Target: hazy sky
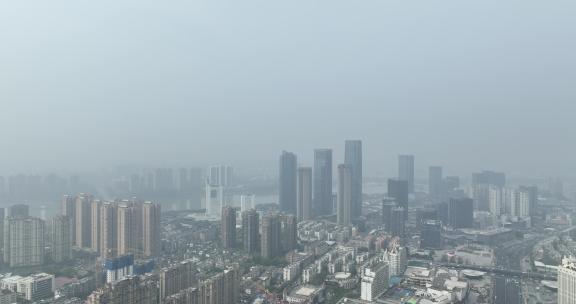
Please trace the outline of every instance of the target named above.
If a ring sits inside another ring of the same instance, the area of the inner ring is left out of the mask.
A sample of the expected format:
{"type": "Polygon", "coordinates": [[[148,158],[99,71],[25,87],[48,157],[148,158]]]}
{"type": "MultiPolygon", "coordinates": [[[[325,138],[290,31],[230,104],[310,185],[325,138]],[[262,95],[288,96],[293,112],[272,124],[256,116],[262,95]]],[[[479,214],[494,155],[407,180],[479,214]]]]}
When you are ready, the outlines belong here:
{"type": "Polygon", "coordinates": [[[297,152],[304,164],[311,164],[313,147],[334,147],[335,161],[341,161],[344,138],[364,139],[366,172],[394,172],[397,153],[415,153],[419,172],[424,172],[428,165],[445,165],[447,173],[467,174],[470,170],[493,169],[515,174],[575,176],[576,169],[576,2],[572,0],[546,1],[537,0],[427,1],[346,0],[316,1],[312,0],[100,1],[0,1],[0,171],[84,168],[127,163],[159,165],[225,163],[274,167],[281,149],[297,152]]]}

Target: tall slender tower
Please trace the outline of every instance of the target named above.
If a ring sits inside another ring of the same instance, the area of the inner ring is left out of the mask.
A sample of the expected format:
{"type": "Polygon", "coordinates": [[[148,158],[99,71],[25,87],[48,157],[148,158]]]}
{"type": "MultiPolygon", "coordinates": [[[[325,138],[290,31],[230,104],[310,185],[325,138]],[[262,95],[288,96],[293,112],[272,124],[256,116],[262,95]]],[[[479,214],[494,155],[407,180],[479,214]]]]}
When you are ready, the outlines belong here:
{"type": "Polygon", "coordinates": [[[143,219],[142,223],[143,239],[143,248],[144,256],[151,257],[155,257],[160,255],[161,247],[161,207],[159,204],[155,204],[151,202],[144,202],[142,209],[143,219]]]}
{"type": "Polygon", "coordinates": [[[221,228],[222,240],[222,244],[224,248],[228,249],[232,249],[236,247],[236,209],[228,206],[223,208],[222,213],[221,228]]]}
{"type": "Polygon", "coordinates": [[[68,195],[64,195],[61,204],[61,214],[68,217],[70,222],[70,232],[69,236],[71,240],[71,245],[74,245],[76,240],[76,198],[72,196],[68,195]]]}
{"type": "Polygon", "coordinates": [[[279,216],[275,214],[265,215],[262,222],[261,256],[264,258],[272,258],[276,257],[281,254],[281,245],[280,241],[281,235],[281,226],[279,216]]]}
{"type": "Polygon", "coordinates": [[[405,213],[404,217],[406,221],[408,217],[408,207],[409,189],[409,185],[407,180],[403,180],[388,179],[388,196],[394,199],[397,205],[404,208],[405,213]]]}
{"type": "Polygon", "coordinates": [[[122,255],[132,254],[136,253],[136,236],[135,221],[137,220],[135,214],[136,213],[133,207],[127,204],[122,204],[118,205],[117,220],[117,254],[121,256],[122,255]]]}
{"type": "Polygon", "coordinates": [[[279,166],[279,203],[281,211],[292,214],[296,214],[297,173],[297,156],[293,153],[283,151],[280,157],[279,166]]]}
{"type": "Polygon", "coordinates": [[[92,243],[91,242],[92,229],[91,216],[91,203],[93,199],[92,195],[84,194],[80,194],[76,199],[76,206],[75,208],[76,218],[75,222],[76,226],[76,231],[75,246],[82,248],[91,248],[92,243]]]}
{"type": "Polygon", "coordinates": [[[332,149],[315,149],[314,166],[314,200],[313,207],[315,216],[329,215],[333,213],[332,176],[332,149]]]}
{"type": "Polygon", "coordinates": [[[118,207],[115,203],[106,202],[101,205],[100,216],[100,230],[101,228],[100,237],[100,256],[103,258],[109,258],[117,256],[117,247],[118,243],[117,239],[118,235],[118,229],[117,231],[118,222],[117,215],[118,211],[118,207]]]}
{"type": "Polygon", "coordinates": [[[362,158],[363,160],[362,151],[362,140],[347,140],[345,143],[345,164],[350,167],[352,183],[351,193],[352,191],[351,200],[351,218],[354,219],[362,215],[362,201],[363,169],[362,158]]]}
{"type": "Polygon", "coordinates": [[[308,167],[299,167],[298,170],[297,193],[297,217],[298,221],[310,220],[312,217],[312,168],[308,167]]]}
{"type": "Polygon", "coordinates": [[[429,194],[430,198],[436,202],[441,201],[444,195],[443,194],[444,187],[443,182],[443,178],[442,167],[438,166],[429,166],[429,176],[428,180],[429,186],[429,194]]]}
{"type": "Polygon", "coordinates": [[[414,193],[414,155],[399,155],[398,161],[398,179],[408,181],[409,193],[414,193]]]}
{"type": "Polygon", "coordinates": [[[101,242],[100,238],[101,234],[101,223],[100,210],[102,202],[98,200],[93,200],[91,203],[91,225],[92,223],[91,230],[91,248],[93,252],[100,252],[100,248],[101,242]]]}
{"type": "Polygon", "coordinates": [[[337,221],[339,225],[348,226],[351,222],[352,200],[353,176],[351,167],[347,165],[342,164],[338,166],[338,186],[337,209],[337,221]]]}
{"type": "Polygon", "coordinates": [[[259,242],[259,214],[253,209],[242,212],[242,224],[243,244],[243,248],[247,253],[252,254],[256,254],[260,251],[259,242]]]}
{"type": "Polygon", "coordinates": [[[57,263],[60,263],[70,259],[71,255],[70,220],[68,216],[63,215],[59,215],[54,217],[51,222],[52,251],[52,260],[57,263]]]}

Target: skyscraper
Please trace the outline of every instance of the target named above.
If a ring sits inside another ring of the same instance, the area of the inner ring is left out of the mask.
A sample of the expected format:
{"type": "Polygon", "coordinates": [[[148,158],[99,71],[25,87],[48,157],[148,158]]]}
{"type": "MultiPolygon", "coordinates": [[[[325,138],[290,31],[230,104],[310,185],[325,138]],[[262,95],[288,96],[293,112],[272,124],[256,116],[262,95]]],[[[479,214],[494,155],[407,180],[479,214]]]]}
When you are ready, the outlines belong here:
{"type": "Polygon", "coordinates": [[[388,197],[393,198],[398,206],[404,207],[405,215],[405,220],[407,220],[408,214],[409,187],[409,182],[405,180],[401,180],[389,179],[388,182],[388,197]]]}
{"type": "Polygon", "coordinates": [[[443,197],[444,187],[443,178],[442,167],[438,166],[429,166],[429,176],[428,180],[429,186],[429,195],[432,200],[436,202],[440,201],[443,197]]]}
{"type": "Polygon", "coordinates": [[[93,252],[100,252],[100,248],[101,242],[100,238],[101,234],[101,223],[100,210],[102,203],[100,200],[93,200],[91,203],[91,248],[93,252]]]}
{"type": "Polygon", "coordinates": [[[76,199],[76,203],[75,210],[76,214],[75,218],[76,230],[75,246],[79,248],[89,248],[90,250],[92,244],[91,239],[92,234],[91,211],[91,203],[94,198],[90,195],[81,193],[76,199]]]}
{"type": "Polygon", "coordinates": [[[428,249],[433,248],[433,249],[437,248],[441,248],[442,242],[441,234],[442,226],[442,222],[435,220],[427,220],[422,223],[421,229],[420,240],[420,248],[428,249]]]}
{"type": "Polygon", "coordinates": [[[449,225],[456,229],[463,228],[473,228],[474,222],[473,218],[474,204],[473,200],[469,198],[451,198],[449,203],[449,207],[448,211],[449,215],[449,225]]]}
{"type": "Polygon", "coordinates": [[[223,208],[222,212],[221,223],[221,234],[222,244],[223,248],[228,249],[232,249],[236,247],[236,209],[228,206],[223,208]]]}
{"type": "Polygon", "coordinates": [[[408,182],[408,187],[409,193],[414,193],[414,155],[399,155],[398,162],[398,179],[403,180],[408,182]]]}
{"type": "Polygon", "coordinates": [[[297,217],[298,221],[308,220],[312,218],[312,168],[308,167],[298,167],[297,193],[297,217]]]}
{"type": "Polygon", "coordinates": [[[149,257],[156,257],[160,255],[161,251],[161,205],[150,202],[145,202],[142,207],[143,222],[142,223],[142,238],[143,252],[144,256],[149,257]]]}
{"type": "Polygon", "coordinates": [[[19,217],[13,218],[11,217],[5,220],[4,237],[4,262],[11,267],[17,267],[36,266],[44,264],[44,252],[45,244],[44,240],[45,228],[44,222],[40,219],[31,217],[19,217]]]}
{"type": "Polygon", "coordinates": [[[352,194],[353,182],[352,169],[347,165],[342,164],[338,166],[338,182],[337,209],[337,221],[339,225],[347,226],[351,224],[352,201],[352,194]]]}
{"type": "Polygon", "coordinates": [[[117,213],[117,255],[122,256],[131,254],[140,253],[137,249],[136,230],[136,222],[138,218],[136,211],[133,206],[132,206],[127,203],[123,203],[118,206],[117,213]]]}
{"type": "Polygon", "coordinates": [[[351,199],[351,218],[354,219],[362,215],[362,197],[363,183],[362,142],[361,140],[345,140],[345,164],[350,167],[351,173],[351,185],[352,183],[351,192],[352,192],[351,199]]]}
{"type": "Polygon", "coordinates": [[[558,304],[574,304],[576,300],[576,258],[572,257],[566,257],[562,259],[562,264],[558,267],[558,304]]]}
{"type": "Polygon", "coordinates": [[[296,249],[297,245],[297,220],[295,216],[291,214],[282,214],[280,218],[281,224],[281,246],[283,251],[286,252],[296,249]]]}
{"type": "Polygon", "coordinates": [[[314,216],[329,215],[333,213],[332,174],[332,149],[318,149],[314,151],[314,195],[313,202],[314,216]]]}
{"type": "Polygon", "coordinates": [[[406,233],[406,220],[404,217],[405,213],[405,209],[406,208],[398,206],[400,207],[396,207],[392,208],[391,212],[390,233],[394,236],[401,238],[402,241],[405,241],[406,233]]]}
{"type": "Polygon", "coordinates": [[[70,231],[71,245],[74,245],[76,240],[76,198],[72,196],[68,195],[64,195],[61,204],[61,214],[67,216],[70,222],[70,231]]]}
{"type": "Polygon", "coordinates": [[[280,157],[279,166],[279,201],[280,211],[296,215],[297,187],[297,156],[293,153],[283,151],[280,157]]]}
{"type": "Polygon", "coordinates": [[[118,227],[117,216],[118,211],[117,204],[106,202],[101,205],[100,216],[100,230],[101,228],[100,235],[100,256],[105,259],[108,258],[115,257],[117,253],[117,247],[118,243],[117,238],[118,234],[117,225],[118,227]]]}
{"type": "Polygon", "coordinates": [[[279,216],[275,214],[269,214],[264,216],[262,220],[261,248],[261,256],[268,259],[276,257],[281,254],[281,245],[280,241],[281,235],[281,226],[279,216]]]}
{"type": "Polygon", "coordinates": [[[389,263],[382,261],[374,261],[367,267],[363,268],[363,272],[361,274],[361,299],[367,301],[371,302],[375,302],[378,297],[382,294],[388,289],[389,271],[389,263]]]}
{"type": "Polygon", "coordinates": [[[51,254],[53,262],[60,263],[69,260],[71,256],[71,252],[70,221],[68,216],[62,215],[58,215],[53,218],[51,222],[51,226],[52,250],[51,254]]]}
{"type": "Polygon", "coordinates": [[[254,209],[242,212],[242,224],[243,248],[247,253],[252,254],[256,254],[260,251],[259,240],[259,215],[254,209]]]}
{"type": "Polygon", "coordinates": [[[389,233],[391,229],[392,213],[392,209],[396,207],[397,207],[395,200],[392,198],[384,198],[382,204],[382,220],[384,224],[385,230],[389,233]]]}

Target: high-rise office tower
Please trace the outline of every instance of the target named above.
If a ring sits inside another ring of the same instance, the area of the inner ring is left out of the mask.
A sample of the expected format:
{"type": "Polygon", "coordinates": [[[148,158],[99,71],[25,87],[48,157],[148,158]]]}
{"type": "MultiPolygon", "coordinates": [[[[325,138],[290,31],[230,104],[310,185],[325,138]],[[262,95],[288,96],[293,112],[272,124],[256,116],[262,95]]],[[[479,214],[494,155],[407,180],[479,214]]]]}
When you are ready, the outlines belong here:
{"type": "Polygon", "coordinates": [[[70,232],[71,244],[74,245],[76,238],[76,197],[68,195],[64,195],[61,204],[61,214],[66,216],[69,218],[71,231],[70,232]]]}
{"type": "Polygon", "coordinates": [[[142,206],[142,213],[143,217],[142,226],[142,242],[143,252],[144,256],[149,257],[156,257],[160,255],[161,251],[161,205],[150,202],[145,202],[142,206]]]}
{"type": "Polygon", "coordinates": [[[389,263],[382,261],[375,261],[367,267],[363,268],[363,271],[361,275],[361,299],[365,301],[373,302],[388,289],[389,271],[389,263]]]}
{"type": "Polygon", "coordinates": [[[352,196],[353,180],[351,167],[347,165],[342,164],[338,166],[338,182],[337,209],[337,221],[339,225],[347,226],[351,224],[352,201],[352,196]]]}
{"type": "Polygon", "coordinates": [[[297,217],[298,221],[310,220],[312,217],[312,168],[308,167],[298,167],[297,193],[297,217]]]}
{"type": "Polygon", "coordinates": [[[313,202],[314,216],[329,215],[333,213],[332,174],[332,149],[318,149],[314,151],[314,193],[313,202]]]}
{"type": "Polygon", "coordinates": [[[75,246],[79,248],[91,248],[92,243],[91,242],[92,229],[91,216],[91,205],[93,198],[91,195],[81,193],[76,199],[76,204],[75,208],[76,214],[75,218],[76,230],[75,246]]]}
{"type": "Polygon", "coordinates": [[[279,217],[277,214],[270,214],[264,216],[262,220],[261,249],[261,256],[268,259],[276,257],[281,254],[281,245],[280,241],[281,235],[281,225],[279,217]]]}
{"type": "Polygon", "coordinates": [[[405,212],[405,208],[403,207],[394,207],[391,211],[390,232],[392,235],[401,238],[402,241],[404,241],[406,236],[406,220],[404,217],[405,212]]]}
{"type": "Polygon", "coordinates": [[[279,164],[279,202],[280,210],[285,213],[296,214],[297,188],[297,156],[293,153],[283,151],[280,157],[279,164]]]}
{"type": "Polygon", "coordinates": [[[442,230],[442,225],[441,221],[433,220],[427,220],[422,223],[421,227],[420,240],[420,248],[428,249],[432,249],[441,248],[442,244],[441,232],[442,230]]]}
{"type": "Polygon", "coordinates": [[[253,209],[242,212],[242,227],[243,247],[244,251],[250,254],[256,254],[260,251],[259,238],[259,214],[253,209]]]}
{"type": "Polygon", "coordinates": [[[388,197],[393,198],[398,206],[404,207],[405,211],[405,221],[408,217],[408,210],[409,188],[409,182],[405,180],[401,180],[389,179],[388,182],[388,197]]]}
{"type": "Polygon", "coordinates": [[[384,198],[382,204],[382,220],[384,224],[385,230],[389,233],[391,229],[392,213],[392,209],[396,207],[397,207],[397,205],[394,198],[384,198]]]}
{"type": "Polygon", "coordinates": [[[350,167],[351,172],[352,186],[351,193],[352,191],[351,208],[351,218],[355,219],[362,215],[362,198],[363,182],[362,141],[360,140],[345,140],[345,164],[350,167]]]}
{"type": "Polygon", "coordinates": [[[414,193],[414,155],[399,155],[398,160],[398,179],[403,180],[408,182],[408,187],[409,193],[414,193]]]}
{"type": "Polygon", "coordinates": [[[438,166],[429,166],[429,176],[428,180],[429,186],[429,195],[432,200],[436,202],[441,201],[443,198],[444,187],[443,178],[442,167],[438,166]]]}
{"type": "Polygon", "coordinates": [[[17,267],[36,266],[44,264],[44,255],[45,241],[44,243],[45,227],[44,223],[41,219],[30,217],[19,217],[13,218],[6,218],[4,230],[4,262],[11,267],[17,267]]]}
{"type": "Polygon", "coordinates": [[[100,246],[100,256],[105,259],[108,258],[116,257],[117,253],[117,247],[118,243],[117,239],[118,233],[117,229],[118,223],[117,212],[118,214],[118,206],[114,203],[106,202],[101,205],[100,214],[100,221],[101,225],[100,238],[101,243],[100,246]]]}
{"type": "Polygon", "coordinates": [[[223,248],[228,249],[232,249],[236,247],[236,209],[232,207],[224,207],[222,211],[221,222],[221,234],[222,244],[223,248]]]}
{"type": "Polygon", "coordinates": [[[289,214],[282,214],[280,220],[281,218],[281,244],[283,252],[288,252],[296,249],[297,245],[297,220],[295,215],[289,214]]]}
{"type": "Polygon", "coordinates": [[[136,223],[137,219],[138,221],[137,213],[134,207],[127,203],[123,203],[118,206],[117,213],[117,255],[121,256],[140,253],[137,248],[136,223]]]}
{"type": "Polygon", "coordinates": [[[451,198],[449,204],[448,212],[449,214],[449,225],[456,229],[463,228],[473,228],[474,224],[473,215],[474,207],[474,203],[472,199],[468,198],[451,198]]]}
{"type": "Polygon", "coordinates": [[[52,252],[51,256],[53,261],[57,263],[61,263],[70,259],[71,257],[71,246],[70,227],[70,220],[68,216],[62,215],[58,215],[53,218],[51,222],[51,226],[52,252]]]}
{"type": "Polygon", "coordinates": [[[566,257],[562,259],[562,264],[558,267],[558,304],[574,304],[576,300],[576,258],[572,257],[566,257]]]}
{"type": "Polygon", "coordinates": [[[100,213],[102,202],[99,200],[93,200],[91,203],[91,248],[93,252],[100,252],[100,248],[101,242],[100,238],[101,234],[101,220],[100,213]]]}

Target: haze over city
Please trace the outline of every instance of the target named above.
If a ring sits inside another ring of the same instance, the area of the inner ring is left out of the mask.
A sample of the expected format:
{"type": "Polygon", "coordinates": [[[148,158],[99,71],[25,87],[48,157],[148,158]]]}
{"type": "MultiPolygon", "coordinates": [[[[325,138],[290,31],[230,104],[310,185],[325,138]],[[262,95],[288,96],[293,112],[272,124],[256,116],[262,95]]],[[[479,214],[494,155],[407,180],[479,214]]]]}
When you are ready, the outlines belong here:
{"type": "Polygon", "coordinates": [[[576,304],[576,142],[573,135],[576,128],[576,1],[500,1],[276,0],[52,1],[5,1],[0,3],[0,303],[58,304],[576,304]]]}
{"type": "Polygon", "coordinates": [[[576,151],[572,133],[576,126],[573,118],[576,75],[574,2],[556,0],[553,5],[539,1],[426,2],[380,1],[285,1],[173,1],[168,4],[151,1],[100,1],[92,3],[57,1],[34,3],[8,1],[0,6],[0,99],[2,106],[0,115],[3,143],[0,170],[10,172],[74,171],[126,164],[153,165],[193,164],[202,165],[226,161],[246,168],[256,164],[274,168],[278,150],[288,149],[298,153],[304,162],[312,164],[311,148],[321,147],[339,148],[342,138],[363,138],[367,175],[393,173],[396,154],[407,153],[418,155],[417,171],[424,175],[427,164],[447,165],[456,174],[487,168],[533,177],[561,176],[573,178],[574,164],[567,161],[576,151]]]}

